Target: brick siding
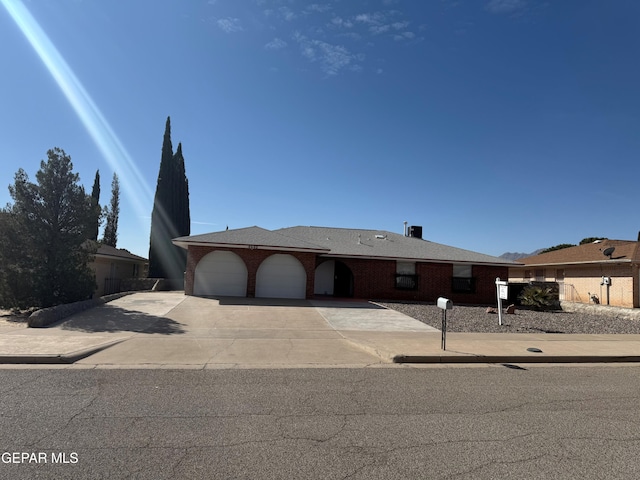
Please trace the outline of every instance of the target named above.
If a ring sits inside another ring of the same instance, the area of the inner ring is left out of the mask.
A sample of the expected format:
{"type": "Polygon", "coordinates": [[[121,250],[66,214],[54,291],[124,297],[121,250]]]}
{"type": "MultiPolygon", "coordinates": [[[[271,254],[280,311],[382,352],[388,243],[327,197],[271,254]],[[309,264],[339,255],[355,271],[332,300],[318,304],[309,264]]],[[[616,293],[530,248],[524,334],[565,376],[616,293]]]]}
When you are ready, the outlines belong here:
{"type": "MultiPolygon", "coordinates": [[[[473,265],[472,276],[476,278],[475,293],[452,292],[453,264],[425,263],[417,263],[418,287],[416,290],[403,290],[395,288],[396,260],[386,260],[342,258],[337,260],[345,264],[353,274],[354,297],[365,299],[403,300],[433,302],[441,295],[450,299],[455,303],[466,304],[492,304],[496,301],[495,277],[507,278],[508,274],[507,267],[473,265]]],[[[247,297],[254,297],[256,289],[256,276],[259,266],[265,259],[274,254],[290,254],[299,260],[303,266],[307,275],[306,286],[306,298],[312,298],[314,290],[315,268],[331,258],[319,257],[314,253],[284,252],[275,250],[227,248],[219,250],[231,251],[239,256],[244,262],[247,268],[247,297]]],[[[207,254],[217,249],[203,246],[189,246],[187,258],[187,271],[185,279],[185,294],[193,295],[195,269],[199,261],[207,254]]]]}
{"type": "MultiPolygon", "coordinates": [[[[499,277],[506,280],[508,276],[508,267],[474,265],[472,269],[472,276],[476,278],[476,287],[474,293],[452,292],[453,265],[437,263],[416,263],[416,274],[418,278],[418,290],[404,290],[395,288],[396,261],[392,260],[357,259],[342,258],[336,259],[348,266],[354,276],[354,297],[368,299],[404,300],[430,302],[434,302],[441,296],[448,298],[455,303],[468,304],[493,304],[496,300],[496,293],[495,278],[499,277]]],[[[319,259],[318,265],[328,259],[319,259]]]]}

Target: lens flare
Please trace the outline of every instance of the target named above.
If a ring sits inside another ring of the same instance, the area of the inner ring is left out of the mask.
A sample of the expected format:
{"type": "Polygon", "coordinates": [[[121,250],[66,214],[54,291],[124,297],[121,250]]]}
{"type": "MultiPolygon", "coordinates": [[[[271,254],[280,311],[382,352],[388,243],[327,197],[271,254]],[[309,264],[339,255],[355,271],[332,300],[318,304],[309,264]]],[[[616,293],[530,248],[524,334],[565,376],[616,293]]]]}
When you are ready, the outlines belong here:
{"type": "Polygon", "coordinates": [[[140,216],[149,216],[148,205],[152,204],[153,199],[151,191],[134,162],[101,112],[72,70],[37,22],[20,0],[0,0],[2,4],[31,45],[53,77],[96,145],[112,169],[117,172],[124,191],[134,207],[136,212],[140,216]]]}
{"type": "MultiPolygon", "coordinates": [[[[154,204],[154,196],[134,162],[107,121],[82,84],[43,30],[24,5],[21,0],[0,0],[3,5],[55,80],[100,151],[113,170],[117,172],[124,191],[139,217],[149,217],[149,206],[154,204]]],[[[179,254],[179,248],[168,245],[160,245],[160,263],[170,265],[169,259],[179,254]]],[[[158,221],[163,225],[168,225],[165,236],[170,235],[172,223],[164,209],[159,205],[157,209],[158,221]]]]}

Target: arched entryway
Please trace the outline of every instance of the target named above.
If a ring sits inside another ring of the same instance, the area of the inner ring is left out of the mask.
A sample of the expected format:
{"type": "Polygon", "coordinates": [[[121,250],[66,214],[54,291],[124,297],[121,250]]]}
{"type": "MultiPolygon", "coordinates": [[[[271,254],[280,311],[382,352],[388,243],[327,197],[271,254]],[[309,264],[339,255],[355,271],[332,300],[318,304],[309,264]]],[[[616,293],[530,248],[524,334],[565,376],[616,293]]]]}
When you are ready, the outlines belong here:
{"type": "Polygon", "coordinates": [[[195,269],[194,276],[194,295],[227,296],[234,296],[245,297],[247,293],[247,269],[243,260],[236,254],[230,251],[216,250],[205,255],[198,263],[195,269]]]}
{"type": "Polygon", "coordinates": [[[316,267],[314,283],[314,294],[319,295],[331,295],[337,297],[352,297],[354,292],[354,281],[353,274],[347,265],[338,260],[327,260],[316,267]]]}
{"type": "Polygon", "coordinates": [[[304,267],[300,261],[295,257],[289,254],[273,254],[265,259],[260,265],[256,274],[256,289],[255,296],[265,298],[283,298],[302,299],[306,298],[306,272],[304,267]]]}

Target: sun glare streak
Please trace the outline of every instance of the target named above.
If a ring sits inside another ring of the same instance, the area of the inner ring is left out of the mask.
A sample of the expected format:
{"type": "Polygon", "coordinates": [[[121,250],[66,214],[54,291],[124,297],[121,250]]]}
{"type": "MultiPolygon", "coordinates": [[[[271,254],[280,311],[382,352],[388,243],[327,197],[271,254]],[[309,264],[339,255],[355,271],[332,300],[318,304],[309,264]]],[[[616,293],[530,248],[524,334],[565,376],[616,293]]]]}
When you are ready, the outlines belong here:
{"type": "Polygon", "coordinates": [[[105,118],[77,77],[37,22],[20,0],[0,0],[2,4],[38,55],[55,80],[93,140],[113,170],[117,173],[126,194],[129,198],[139,216],[148,216],[149,206],[154,201],[151,191],[134,162],[105,118]]]}

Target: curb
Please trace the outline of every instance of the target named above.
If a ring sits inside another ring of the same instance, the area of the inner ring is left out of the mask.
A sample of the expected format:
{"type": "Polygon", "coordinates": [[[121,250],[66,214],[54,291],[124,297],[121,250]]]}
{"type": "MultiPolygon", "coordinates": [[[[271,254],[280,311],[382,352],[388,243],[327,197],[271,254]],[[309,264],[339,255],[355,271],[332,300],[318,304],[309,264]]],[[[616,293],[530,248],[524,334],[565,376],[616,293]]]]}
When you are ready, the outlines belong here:
{"type": "Polygon", "coordinates": [[[630,362],[640,362],[640,355],[624,356],[609,355],[595,356],[582,355],[568,356],[515,356],[511,355],[507,356],[487,356],[467,355],[463,356],[457,355],[427,355],[423,356],[415,355],[402,355],[393,355],[392,362],[402,364],[406,363],[429,364],[445,364],[449,363],[453,364],[468,363],[472,364],[483,363],[607,363],[630,362]]]}
{"type": "Polygon", "coordinates": [[[344,339],[354,346],[384,361],[399,364],[474,364],[533,363],[541,364],[546,363],[562,363],[566,364],[595,363],[627,363],[640,362],[640,355],[531,355],[490,355],[466,354],[441,354],[421,355],[395,354],[358,341],[352,340],[342,335],[344,339]]]}
{"type": "Polygon", "coordinates": [[[22,355],[0,355],[0,364],[72,364],[79,360],[90,356],[126,340],[127,339],[121,339],[80,350],[67,354],[44,354],[40,355],[36,354],[22,355]]]}
{"type": "Polygon", "coordinates": [[[34,312],[28,317],[28,326],[31,328],[45,328],[55,323],[57,323],[75,314],[104,304],[135,292],[122,292],[114,294],[108,295],[94,299],[92,299],[54,306],[41,309],[34,312]]]}
{"type": "Polygon", "coordinates": [[[383,361],[394,362],[394,358],[403,355],[395,355],[391,353],[379,350],[378,348],[370,346],[365,344],[360,341],[356,341],[348,338],[340,333],[340,334],[344,340],[353,346],[371,355],[379,358],[383,361]]]}

